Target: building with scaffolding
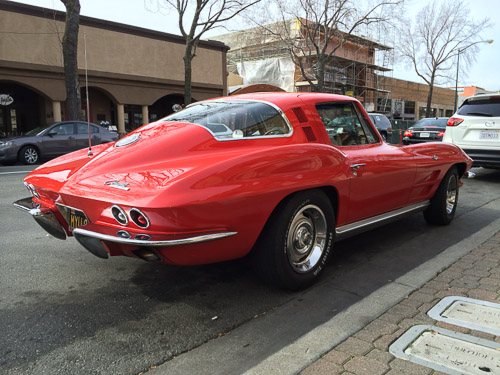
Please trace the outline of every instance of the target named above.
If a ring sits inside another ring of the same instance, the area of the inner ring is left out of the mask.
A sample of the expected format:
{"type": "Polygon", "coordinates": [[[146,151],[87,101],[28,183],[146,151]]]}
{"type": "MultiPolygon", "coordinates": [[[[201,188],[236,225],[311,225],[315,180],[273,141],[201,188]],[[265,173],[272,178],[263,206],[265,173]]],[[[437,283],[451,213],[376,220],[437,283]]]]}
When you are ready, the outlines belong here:
{"type": "MultiPolygon", "coordinates": [[[[287,91],[296,91],[303,92],[314,91],[314,85],[317,81],[314,71],[319,60],[309,32],[312,23],[302,18],[222,35],[212,38],[224,43],[230,47],[227,56],[227,71],[242,76],[244,84],[259,84],[264,83],[277,86],[287,91]]],[[[335,35],[329,39],[326,53],[330,55],[325,63],[323,87],[321,91],[353,96],[360,100],[368,111],[375,111],[379,101],[390,96],[392,80],[384,78],[392,78],[393,48],[365,37],[335,31],[335,35]]],[[[319,32],[316,37],[321,43],[323,36],[319,32]]]]}

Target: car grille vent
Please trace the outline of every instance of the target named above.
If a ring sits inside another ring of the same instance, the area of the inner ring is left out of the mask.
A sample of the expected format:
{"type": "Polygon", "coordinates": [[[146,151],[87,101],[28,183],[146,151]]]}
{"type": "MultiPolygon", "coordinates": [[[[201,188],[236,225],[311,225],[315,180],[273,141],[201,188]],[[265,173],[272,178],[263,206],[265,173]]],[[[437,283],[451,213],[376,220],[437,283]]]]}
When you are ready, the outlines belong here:
{"type": "Polygon", "coordinates": [[[317,139],[311,127],[309,126],[305,126],[307,127],[302,127],[303,130],[306,136],[308,141],[313,142],[317,141],[317,139]]]}
{"type": "Polygon", "coordinates": [[[300,123],[304,123],[308,122],[308,120],[302,108],[300,107],[294,107],[296,108],[292,108],[292,110],[300,123]]]}

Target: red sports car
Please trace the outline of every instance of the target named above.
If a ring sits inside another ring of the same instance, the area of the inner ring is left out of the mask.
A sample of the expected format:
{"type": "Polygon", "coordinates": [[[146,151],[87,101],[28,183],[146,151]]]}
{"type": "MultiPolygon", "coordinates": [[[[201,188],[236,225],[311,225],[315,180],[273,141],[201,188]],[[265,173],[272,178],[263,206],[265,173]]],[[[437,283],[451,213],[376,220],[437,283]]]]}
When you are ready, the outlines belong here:
{"type": "Polygon", "coordinates": [[[55,159],[37,168],[25,178],[25,183],[32,196],[16,202],[15,206],[29,212],[46,231],[60,239],[72,236],[91,253],[102,258],[121,255],[178,265],[194,265],[240,258],[250,254],[264,278],[290,289],[306,287],[317,279],[324,267],[336,241],[411,213],[423,211],[426,221],[435,224],[449,224],[454,217],[461,178],[472,165],[471,159],[453,144],[431,143],[403,146],[384,143],[360,103],[351,97],[314,93],[257,93],[198,102],[161,120],[144,126],[116,142],[94,147],[90,156],[85,149],[55,159]]]}

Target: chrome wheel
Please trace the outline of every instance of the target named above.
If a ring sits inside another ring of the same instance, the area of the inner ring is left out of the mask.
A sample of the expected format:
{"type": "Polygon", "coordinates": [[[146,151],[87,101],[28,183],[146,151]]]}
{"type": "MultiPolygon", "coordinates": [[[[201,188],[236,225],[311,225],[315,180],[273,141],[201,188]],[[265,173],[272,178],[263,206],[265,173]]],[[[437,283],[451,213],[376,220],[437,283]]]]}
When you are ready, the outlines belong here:
{"type": "Polygon", "coordinates": [[[455,207],[457,199],[458,185],[457,179],[456,175],[452,174],[449,179],[448,181],[446,202],[446,210],[448,214],[452,213],[455,207]]]}
{"type": "Polygon", "coordinates": [[[318,206],[314,205],[307,205],[299,210],[293,218],[290,224],[286,240],[286,250],[289,261],[294,270],[300,273],[306,272],[317,265],[325,250],[327,239],[327,222],[324,214],[318,206]]]}

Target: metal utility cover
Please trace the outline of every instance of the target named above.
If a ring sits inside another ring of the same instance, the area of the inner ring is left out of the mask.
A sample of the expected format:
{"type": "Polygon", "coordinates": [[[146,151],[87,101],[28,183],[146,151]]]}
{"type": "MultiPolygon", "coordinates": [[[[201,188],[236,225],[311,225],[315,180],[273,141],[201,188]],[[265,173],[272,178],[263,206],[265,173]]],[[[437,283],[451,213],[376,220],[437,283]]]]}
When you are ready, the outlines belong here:
{"type": "Polygon", "coordinates": [[[450,375],[473,375],[500,374],[500,344],[490,341],[432,326],[424,325],[419,325],[411,328],[390,346],[389,351],[396,357],[416,363],[450,375]]]}
{"type": "Polygon", "coordinates": [[[455,325],[485,332],[500,336],[500,304],[470,298],[455,296],[450,296],[444,298],[427,313],[433,319],[455,325]]]}

